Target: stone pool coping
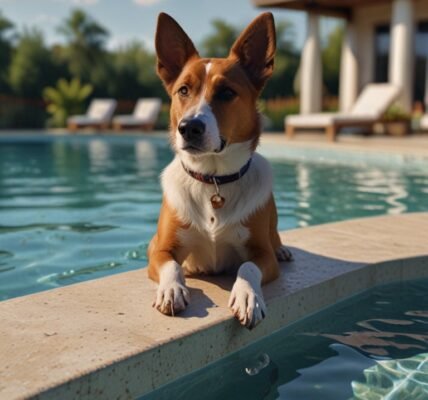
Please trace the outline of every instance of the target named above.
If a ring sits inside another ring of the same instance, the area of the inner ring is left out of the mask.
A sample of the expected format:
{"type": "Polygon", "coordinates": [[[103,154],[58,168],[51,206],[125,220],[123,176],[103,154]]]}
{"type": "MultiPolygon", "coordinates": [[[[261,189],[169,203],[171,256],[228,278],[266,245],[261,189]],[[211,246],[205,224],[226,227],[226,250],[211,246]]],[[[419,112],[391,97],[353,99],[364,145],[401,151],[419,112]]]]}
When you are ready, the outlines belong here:
{"type": "Polygon", "coordinates": [[[147,278],[145,269],[125,273],[0,302],[0,399],[116,399],[135,398],[220,358],[286,325],[320,310],[342,299],[379,284],[428,276],[428,212],[403,215],[376,217],[322,225],[282,233],[283,241],[292,248],[296,261],[282,265],[281,278],[264,288],[268,309],[267,319],[252,331],[245,330],[232,317],[226,305],[232,280],[226,277],[187,280],[193,302],[183,314],[175,318],[163,316],[151,308],[156,286],[147,278]]]}

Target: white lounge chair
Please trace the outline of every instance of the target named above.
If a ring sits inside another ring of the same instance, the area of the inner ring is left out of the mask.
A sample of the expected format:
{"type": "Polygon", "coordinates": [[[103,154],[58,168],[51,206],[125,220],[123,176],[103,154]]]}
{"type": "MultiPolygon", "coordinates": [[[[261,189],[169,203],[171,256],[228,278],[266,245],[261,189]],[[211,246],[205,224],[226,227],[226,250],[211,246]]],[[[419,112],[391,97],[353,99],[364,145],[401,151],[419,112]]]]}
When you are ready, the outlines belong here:
{"type": "Polygon", "coordinates": [[[424,114],[426,115],[423,115],[420,121],[420,128],[423,130],[428,130],[428,114],[424,114]]]}
{"type": "Polygon", "coordinates": [[[91,102],[86,114],[84,115],[78,115],[70,117],[67,121],[68,129],[73,130],[83,127],[96,127],[102,129],[107,129],[109,125],[115,109],[117,104],[116,100],[112,99],[93,99],[91,102]]]}
{"type": "Polygon", "coordinates": [[[139,128],[149,130],[153,129],[158,117],[162,104],[161,99],[157,98],[143,98],[139,99],[135,107],[132,115],[120,115],[116,116],[113,120],[113,125],[114,129],[120,130],[126,127],[139,128]]]}
{"type": "Polygon", "coordinates": [[[297,128],[324,128],[329,140],[334,141],[341,127],[356,126],[371,126],[380,120],[388,108],[396,100],[400,93],[400,88],[390,84],[369,84],[363,91],[350,111],[346,113],[326,113],[288,116],[285,120],[286,132],[287,137],[292,138],[297,128]]]}

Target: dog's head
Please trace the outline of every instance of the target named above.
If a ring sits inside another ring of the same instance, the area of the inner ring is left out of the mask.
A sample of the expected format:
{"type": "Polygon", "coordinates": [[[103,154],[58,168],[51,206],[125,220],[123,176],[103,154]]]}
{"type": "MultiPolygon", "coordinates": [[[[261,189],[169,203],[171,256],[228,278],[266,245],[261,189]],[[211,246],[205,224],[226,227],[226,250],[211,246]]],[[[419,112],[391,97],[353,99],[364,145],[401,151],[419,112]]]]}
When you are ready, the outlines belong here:
{"type": "Polygon", "coordinates": [[[219,155],[235,144],[246,143],[249,151],[253,151],[257,145],[260,133],[260,123],[256,105],[257,99],[267,80],[273,72],[275,45],[275,32],[273,16],[269,13],[260,14],[241,34],[233,45],[227,58],[201,58],[191,40],[175,20],[165,13],[159,15],[155,42],[157,55],[157,71],[172,101],[170,121],[172,143],[177,152],[188,157],[195,158],[211,155],[219,155]]]}

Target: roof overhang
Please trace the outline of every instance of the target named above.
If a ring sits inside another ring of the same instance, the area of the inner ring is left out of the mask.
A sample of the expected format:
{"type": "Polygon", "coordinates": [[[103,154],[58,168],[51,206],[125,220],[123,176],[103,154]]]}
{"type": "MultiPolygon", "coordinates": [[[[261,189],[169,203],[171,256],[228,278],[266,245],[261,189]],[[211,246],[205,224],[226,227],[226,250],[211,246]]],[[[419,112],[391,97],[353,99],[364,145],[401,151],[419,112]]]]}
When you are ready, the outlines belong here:
{"type": "MultiPolygon", "coordinates": [[[[323,15],[325,15],[346,18],[351,18],[353,8],[366,5],[372,5],[374,4],[373,0],[252,0],[253,4],[257,7],[281,8],[314,12],[323,15]]],[[[391,3],[393,0],[377,0],[375,4],[384,3],[391,3]]]]}

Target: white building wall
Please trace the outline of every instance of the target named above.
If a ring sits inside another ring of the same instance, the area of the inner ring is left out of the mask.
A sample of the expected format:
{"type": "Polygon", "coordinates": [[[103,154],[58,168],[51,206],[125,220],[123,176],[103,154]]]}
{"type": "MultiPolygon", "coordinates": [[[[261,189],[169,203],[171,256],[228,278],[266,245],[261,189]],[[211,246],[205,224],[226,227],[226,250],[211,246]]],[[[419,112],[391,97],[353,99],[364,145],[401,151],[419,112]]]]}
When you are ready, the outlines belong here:
{"type": "MultiPolygon", "coordinates": [[[[374,81],[374,62],[375,58],[374,37],[375,29],[377,25],[386,24],[390,24],[392,17],[392,0],[390,4],[387,3],[379,5],[370,5],[356,8],[354,14],[353,20],[357,34],[357,52],[359,64],[359,70],[358,85],[360,92],[365,85],[374,81]]],[[[428,20],[428,0],[413,0],[414,4],[414,10],[415,22],[428,20]]]]}
{"type": "Polygon", "coordinates": [[[374,40],[375,26],[383,24],[389,24],[391,20],[391,4],[385,4],[381,5],[372,5],[356,8],[354,14],[354,22],[357,33],[357,51],[359,63],[359,82],[358,86],[360,91],[369,83],[373,82],[374,78],[374,59],[375,53],[374,40]]]}

